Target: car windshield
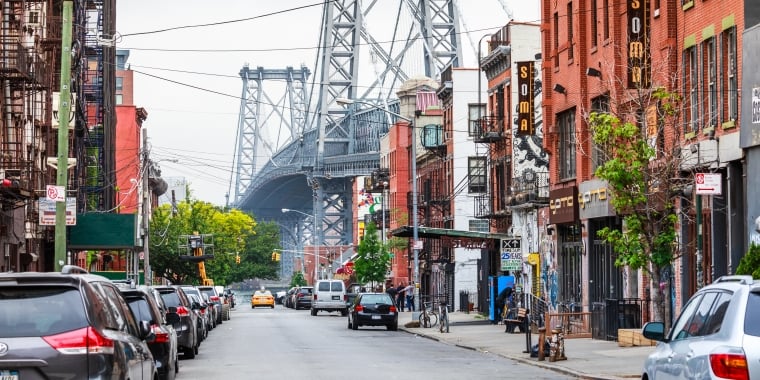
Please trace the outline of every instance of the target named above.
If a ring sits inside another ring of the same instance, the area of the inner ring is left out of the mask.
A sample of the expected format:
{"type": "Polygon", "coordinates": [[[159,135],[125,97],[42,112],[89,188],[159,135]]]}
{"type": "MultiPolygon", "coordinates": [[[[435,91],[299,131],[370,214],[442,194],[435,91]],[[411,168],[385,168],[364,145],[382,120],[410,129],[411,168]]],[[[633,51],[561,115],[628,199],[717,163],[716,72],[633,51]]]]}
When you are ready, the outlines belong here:
{"type": "Polygon", "coordinates": [[[0,288],[0,337],[48,336],[85,327],[88,325],[81,294],[77,289],[69,288],[55,288],[37,287],[33,288],[21,287],[14,287],[10,288],[0,288]]]}
{"type": "Polygon", "coordinates": [[[200,288],[199,291],[205,294],[210,297],[216,295],[213,288],[200,288]]]}
{"type": "Polygon", "coordinates": [[[254,295],[257,296],[270,296],[272,295],[270,291],[266,290],[267,291],[256,291],[254,295]]]}
{"type": "Polygon", "coordinates": [[[128,296],[127,299],[128,304],[133,314],[138,321],[148,321],[152,324],[156,323],[151,312],[151,308],[147,300],[141,297],[137,296],[128,296]]]}
{"type": "Polygon", "coordinates": [[[165,292],[161,291],[161,297],[168,308],[169,307],[177,307],[182,306],[180,299],[177,293],[173,291],[165,292]]]}

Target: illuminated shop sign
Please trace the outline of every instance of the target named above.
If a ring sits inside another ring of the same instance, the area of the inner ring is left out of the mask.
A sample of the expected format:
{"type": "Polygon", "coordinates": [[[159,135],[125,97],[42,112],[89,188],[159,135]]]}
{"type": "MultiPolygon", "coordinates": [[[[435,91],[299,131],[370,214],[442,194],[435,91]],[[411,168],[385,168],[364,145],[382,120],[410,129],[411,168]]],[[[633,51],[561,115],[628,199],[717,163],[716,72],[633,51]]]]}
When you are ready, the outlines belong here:
{"type": "Polygon", "coordinates": [[[650,73],[649,34],[649,0],[627,0],[628,42],[628,88],[648,88],[651,82],[650,73]]]}
{"type": "Polygon", "coordinates": [[[517,81],[518,91],[518,103],[517,124],[518,126],[517,135],[535,135],[534,120],[534,65],[533,61],[516,62],[518,77],[517,81]]]}

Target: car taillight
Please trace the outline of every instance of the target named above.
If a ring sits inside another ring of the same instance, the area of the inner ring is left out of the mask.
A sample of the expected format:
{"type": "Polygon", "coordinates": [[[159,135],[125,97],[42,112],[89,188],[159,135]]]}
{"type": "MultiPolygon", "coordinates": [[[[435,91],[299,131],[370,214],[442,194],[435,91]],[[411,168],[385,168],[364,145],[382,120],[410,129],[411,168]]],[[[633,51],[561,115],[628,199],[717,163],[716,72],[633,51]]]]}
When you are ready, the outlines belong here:
{"type": "Polygon", "coordinates": [[[749,380],[748,364],[744,353],[721,353],[719,354],[710,354],[710,361],[711,367],[716,376],[723,378],[739,380],[749,380]]]}
{"type": "Polygon", "coordinates": [[[168,343],[169,341],[169,333],[163,331],[160,326],[154,324],[151,327],[155,337],[152,342],[153,343],[168,343]]]}
{"type": "Polygon", "coordinates": [[[211,296],[210,299],[212,302],[218,302],[220,301],[220,297],[218,296],[211,296]]]}
{"type": "Polygon", "coordinates": [[[81,329],[70,331],[55,335],[43,337],[44,340],[53,348],[63,354],[114,354],[114,348],[113,341],[105,337],[92,327],[86,327],[81,329]]]}
{"type": "Polygon", "coordinates": [[[391,305],[389,309],[390,312],[392,313],[396,313],[397,311],[397,310],[396,306],[392,305],[391,305]]]}
{"type": "Polygon", "coordinates": [[[183,306],[178,306],[177,309],[177,314],[181,317],[185,317],[189,315],[189,312],[187,308],[183,306]]]}
{"type": "Polygon", "coordinates": [[[360,305],[361,304],[355,306],[355,311],[358,312],[362,312],[364,308],[362,307],[364,306],[360,305]]]}

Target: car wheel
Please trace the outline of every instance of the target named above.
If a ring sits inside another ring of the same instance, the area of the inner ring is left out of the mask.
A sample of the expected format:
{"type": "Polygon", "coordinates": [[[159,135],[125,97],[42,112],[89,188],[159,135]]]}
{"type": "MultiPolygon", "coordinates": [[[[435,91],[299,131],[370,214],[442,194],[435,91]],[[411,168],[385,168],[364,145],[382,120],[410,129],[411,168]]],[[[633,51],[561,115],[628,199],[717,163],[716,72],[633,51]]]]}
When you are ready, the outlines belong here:
{"type": "Polygon", "coordinates": [[[196,347],[190,348],[185,348],[183,349],[183,353],[186,358],[191,359],[195,358],[196,353],[197,349],[197,345],[196,347]]]}
{"type": "Polygon", "coordinates": [[[341,310],[341,315],[343,316],[347,316],[348,312],[347,310],[341,310]]]}
{"type": "Polygon", "coordinates": [[[398,330],[398,326],[397,323],[394,323],[387,325],[387,329],[390,331],[396,331],[398,330]]]}
{"type": "Polygon", "coordinates": [[[358,330],[359,324],[355,321],[353,321],[352,326],[351,325],[352,330],[358,330]]]}
{"type": "Polygon", "coordinates": [[[272,304],[270,308],[273,309],[276,307],[273,305],[272,304]]]}
{"type": "Polygon", "coordinates": [[[318,310],[314,308],[311,308],[311,314],[312,316],[316,316],[318,312],[318,310]]]}

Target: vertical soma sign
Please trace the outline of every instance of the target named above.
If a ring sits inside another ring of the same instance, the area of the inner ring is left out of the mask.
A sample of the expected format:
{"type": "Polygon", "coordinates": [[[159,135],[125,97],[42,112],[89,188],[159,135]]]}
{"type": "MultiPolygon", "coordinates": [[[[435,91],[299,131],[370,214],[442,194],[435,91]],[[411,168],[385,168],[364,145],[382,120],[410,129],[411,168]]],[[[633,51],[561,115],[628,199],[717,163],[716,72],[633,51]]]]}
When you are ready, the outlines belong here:
{"type": "Polygon", "coordinates": [[[534,108],[534,61],[516,62],[517,72],[518,99],[517,120],[517,127],[518,125],[517,135],[535,135],[534,108]]]}
{"type": "Polygon", "coordinates": [[[628,88],[648,88],[651,82],[650,73],[651,57],[649,43],[649,0],[627,0],[628,56],[628,88]]]}

